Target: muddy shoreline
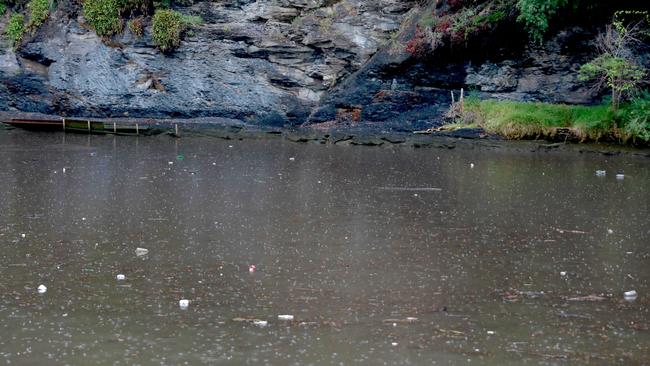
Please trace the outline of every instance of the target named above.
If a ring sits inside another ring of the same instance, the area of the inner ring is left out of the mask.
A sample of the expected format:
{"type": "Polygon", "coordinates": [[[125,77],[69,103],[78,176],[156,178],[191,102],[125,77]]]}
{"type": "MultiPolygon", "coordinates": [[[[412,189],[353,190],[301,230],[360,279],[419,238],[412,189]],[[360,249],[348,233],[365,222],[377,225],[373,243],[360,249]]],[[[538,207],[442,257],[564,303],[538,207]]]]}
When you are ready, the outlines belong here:
{"type": "MultiPolygon", "coordinates": [[[[453,131],[436,131],[429,133],[417,133],[417,129],[410,129],[399,124],[362,122],[356,123],[325,123],[296,127],[280,127],[262,126],[233,119],[212,117],[191,119],[148,119],[120,118],[92,119],[96,121],[135,124],[150,127],[145,135],[170,135],[170,138],[197,137],[210,137],[227,140],[280,139],[297,143],[346,145],[376,147],[394,147],[399,146],[415,148],[466,149],[518,150],[524,152],[546,152],[563,151],[610,156],[623,154],[650,158],[650,147],[638,147],[609,143],[563,141],[537,140],[508,140],[496,135],[490,134],[479,128],[458,129],[453,131]],[[178,126],[179,136],[174,135],[178,126]]],[[[0,120],[4,121],[13,118],[38,119],[52,118],[57,116],[32,113],[0,112],[0,120]]],[[[0,123],[0,130],[9,130],[17,128],[0,123]]]]}

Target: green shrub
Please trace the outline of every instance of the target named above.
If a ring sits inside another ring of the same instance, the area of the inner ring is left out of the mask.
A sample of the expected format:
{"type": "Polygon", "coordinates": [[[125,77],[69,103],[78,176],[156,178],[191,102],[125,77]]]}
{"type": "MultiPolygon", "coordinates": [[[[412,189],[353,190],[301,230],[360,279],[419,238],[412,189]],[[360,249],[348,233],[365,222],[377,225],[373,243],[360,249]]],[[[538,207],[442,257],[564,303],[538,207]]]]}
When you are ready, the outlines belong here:
{"type": "Polygon", "coordinates": [[[50,4],[49,0],[32,0],[27,4],[27,8],[31,11],[28,26],[28,28],[33,29],[40,27],[45,21],[48,17],[50,12],[50,4]]]}
{"type": "Polygon", "coordinates": [[[153,4],[152,0],[117,0],[118,12],[121,17],[126,18],[133,16],[144,15],[149,14],[151,9],[153,8],[153,4]]]}
{"type": "Polygon", "coordinates": [[[144,34],[144,30],[142,22],[142,18],[136,18],[129,21],[128,21],[127,25],[132,34],[139,38],[144,34]]]}
{"type": "Polygon", "coordinates": [[[180,45],[181,37],[181,33],[183,30],[183,20],[180,13],[172,10],[157,10],[153,17],[152,36],[154,43],[157,44],[162,52],[171,52],[180,45]]]}
{"type": "Polygon", "coordinates": [[[24,31],[24,16],[18,13],[14,13],[10,18],[5,28],[5,34],[13,48],[17,47],[22,39],[24,31]]]}
{"type": "Polygon", "coordinates": [[[83,4],[83,9],[84,15],[90,25],[94,28],[97,35],[102,37],[112,35],[121,31],[122,27],[122,22],[119,16],[120,5],[117,0],[85,0],[83,4]]]}
{"type": "Polygon", "coordinates": [[[549,24],[549,19],[551,18],[557,13],[558,9],[566,5],[569,0],[518,0],[516,6],[520,14],[517,19],[525,24],[526,27],[530,36],[535,42],[540,43],[542,42],[544,33],[547,31],[549,24]]]}
{"type": "Polygon", "coordinates": [[[650,142],[650,92],[645,92],[642,96],[634,99],[622,108],[619,115],[621,119],[622,129],[625,138],[640,139],[647,142],[650,142]]]}
{"type": "Polygon", "coordinates": [[[6,5],[2,2],[0,2],[0,16],[4,15],[7,9],[6,5]]]}

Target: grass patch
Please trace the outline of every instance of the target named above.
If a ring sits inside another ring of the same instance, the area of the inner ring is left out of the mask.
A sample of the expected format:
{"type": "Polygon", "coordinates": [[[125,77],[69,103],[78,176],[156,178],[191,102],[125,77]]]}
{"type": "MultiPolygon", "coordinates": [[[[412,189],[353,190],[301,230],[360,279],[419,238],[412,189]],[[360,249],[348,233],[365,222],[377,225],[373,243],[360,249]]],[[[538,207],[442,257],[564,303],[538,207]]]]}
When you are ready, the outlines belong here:
{"type": "Polygon", "coordinates": [[[484,128],[488,132],[498,134],[510,139],[524,139],[546,137],[553,137],[560,128],[570,128],[574,134],[582,140],[592,139],[597,140],[606,135],[610,135],[615,124],[615,117],[608,106],[575,106],[559,104],[537,103],[490,100],[481,100],[469,98],[465,101],[464,116],[465,121],[474,123],[484,128]]]}
{"type": "Polygon", "coordinates": [[[192,26],[196,26],[200,25],[204,23],[203,19],[199,16],[193,15],[182,15],[181,17],[183,24],[189,27],[192,26]]]}
{"type": "Polygon", "coordinates": [[[50,0],[32,0],[27,4],[27,7],[30,11],[30,18],[28,24],[28,29],[35,29],[41,26],[45,22],[49,15],[50,11],[50,0]]]}
{"type": "MultiPolygon", "coordinates": [[[[650,144],[650,92],[645,92],[640,96],[621,106],[620,110],[614,113],[609,105],[581,106],[558,104],[489,100],[481,100],[471,97],[466,99],[463,110],[458,120],[449,125],[443,126],[443,130],[455,130],[462,126],[469,127],[476,126],[484,128],[487,132],[497,134],[509,139],[520,139],[543,138],[552,139],[560,134],[565,137],[568,130],[573,138],[581,141],[606,139],[626,143],[631,141],[636,144],[650,144]]],[[[453,109],[458,110],[460,105],[456,104],[453,109]]]]}
{"type": "Polygon", "coordinates": [[[6,26],[4,31],[5,35],[14,49],[19,45],[22,38],[25,30],[24,25],[24,16],[19,13],[14,13],[10,18],[6,26]]]}

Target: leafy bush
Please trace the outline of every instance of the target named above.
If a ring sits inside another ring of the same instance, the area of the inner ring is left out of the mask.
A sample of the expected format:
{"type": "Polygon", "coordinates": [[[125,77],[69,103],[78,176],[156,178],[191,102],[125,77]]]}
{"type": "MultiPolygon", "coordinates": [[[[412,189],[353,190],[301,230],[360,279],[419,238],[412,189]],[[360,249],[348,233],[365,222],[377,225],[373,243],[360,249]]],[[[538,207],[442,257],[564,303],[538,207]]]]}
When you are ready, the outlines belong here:
{"type": "Polygon", "coordinates": [[[153,4],[152,0],[117,0],[118,12],[120,16],[125,17],[129,17],[141,15],[146,15],[150,13],[151,9],[153,9],[153,4]]]}
{"type": "Polygon", "coordinates": [[[520,14],[517,20],[524,23],[533,41],[540,43],[542,42],[544,33],[547,31],[549,24],[549,19],[551,18],[557,13],[558,9],[566,5],[569,0],[518,0],[516,6],[520,14]]]}
{"type": "Polygon", "coordinates": [[[50,10],[50,4],[49,0],[32,0],[27,4],[27,8],[31,11],[28,26],[28,28],[33,29],[40,27],[45,21],[48,18],[50,10]]]}
{"type": "Polygon", "coordinates": [[[641,96],[634,99],[627,105],[626,105],[621,109],[620,113],[622,128],[625,138],[640,139],[650,143],[650,92],[646,92],[641,96]]]}
{"type": "Polygon", "coordinates": [[[83,7],[84,15],[90,24],[95,30],[96,34],[103,37],[112,35],[121,31],[122,27],[122,22],[119,16],[119,12],[120,6],[117,0],[84,0],[83,7]]]}
{"type": "Polygon", "coordinates": [[[18,13],[14,13],[10,18],[5,28],[5,34],[11,44],[13,48],[16,48],[22,39],[24,31],[24,16],[18,13]]]}
{"type": "Polygon", "coordinates": [[[182,15],[178,12],[171,10],[157,10],[153,18],[152,35],[153,41],[157,44],[162,52],[171,52],[180,45],[181,37],[181,33],[183,30],[183,22],[182,15]]]}
{"type": "Polygon", "coordinates": [[[142,18],[138,17],[138,18],[133,19],[128,22],[127,25],[132,34],[139,38],[143,36],[144,32],[144,30],[142,22],[142,18]]]}
{"type": "Polygon", "coordinates": [[[7,7],[6,6],[3,2],[0,2],[0,16],[4,15],[6,11],[7,7]]]}

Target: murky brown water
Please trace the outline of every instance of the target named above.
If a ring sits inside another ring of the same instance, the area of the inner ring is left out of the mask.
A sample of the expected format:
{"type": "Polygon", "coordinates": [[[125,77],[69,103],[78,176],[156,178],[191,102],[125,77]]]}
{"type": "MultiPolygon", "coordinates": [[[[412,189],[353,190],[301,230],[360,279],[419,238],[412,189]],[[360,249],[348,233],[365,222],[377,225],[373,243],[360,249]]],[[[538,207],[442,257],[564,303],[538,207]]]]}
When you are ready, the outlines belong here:
{"type": "Polygon", "coordinates": [[[628,156],[608,157],[593,154],[529,153],[505,149],[455,150],[306,145],[277,141],[227,141],[205,138],[87,136],[0,131],[0,362],[13,364],[246,365],[646,365],[650,364],[650,160],[628,156]],[[623,301],[623,291],[635,289],[639,295],[635,301],[623,301]],[[191,300],[188,310],[179,309],[179,299],[191,300]],[[280,314],[294,314],[294,322],[278,320],[280,314]],[[137,247],[150,249],[146,256],[135,256],[137,247]],[[252,323],[253,318],[269,322],[265,328],[252,323]],[[46,294],[36,293],[40,283],[48,287],[46,294]],[[596,169],[606,169],[606,177],[596,177],[596,169]],[[625,174],[623,181],[615,178],[617,171],[625,174]]]}

